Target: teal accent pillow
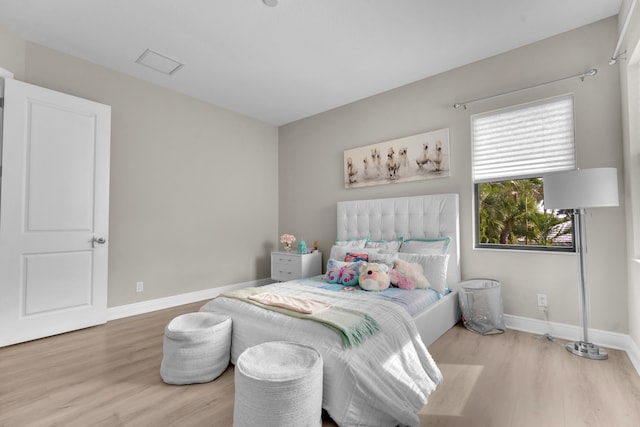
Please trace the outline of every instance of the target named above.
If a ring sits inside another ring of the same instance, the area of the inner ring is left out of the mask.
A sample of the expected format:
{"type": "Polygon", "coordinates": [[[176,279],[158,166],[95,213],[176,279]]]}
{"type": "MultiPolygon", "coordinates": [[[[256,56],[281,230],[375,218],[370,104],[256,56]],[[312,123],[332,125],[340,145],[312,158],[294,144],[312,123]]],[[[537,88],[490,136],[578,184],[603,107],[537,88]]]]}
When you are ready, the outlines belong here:
{"type": "Polygon", "coordinates": [[[336,283],[348,286],[353,286],[358,285],[359,273],[359,266],[362,262],[345,262],[329,259],[327,265],[325,279],[327,283],[336,283]]]}
{"type": "Polygon", "coordinates": [[[353,247],[364,248],[366,244],[367,240],[367,238],[355,238],[357,239],[337,240],[336,239],[335,245],[338,246],[344,246],[353,247]]]}
{"type": "Polygon", "coordinates": [[[377,248],[383,251],[388,252],[397,252],[401,246],[403,242],[403,238],[398,238],[390,241],[382,240],[368,240],[365,245],[365,248],[377,248]]]}
{"type": "Polygon", "coordinates": [[[447,253],[450,242],[450,236],[440,238],[410,239],[404,241],[401,246],[399,252],[403,253],[426,254],[442,255],[447,253]]]}

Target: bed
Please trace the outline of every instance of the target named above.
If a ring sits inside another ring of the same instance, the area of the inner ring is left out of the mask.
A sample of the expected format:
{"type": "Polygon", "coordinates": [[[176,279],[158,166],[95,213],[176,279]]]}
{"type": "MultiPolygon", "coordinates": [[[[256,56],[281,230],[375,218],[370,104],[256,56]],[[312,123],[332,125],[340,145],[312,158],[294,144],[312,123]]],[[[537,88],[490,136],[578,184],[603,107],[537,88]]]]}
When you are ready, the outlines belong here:
{"type": "Polygon", "coordinates": [[[431,239],[449,237],[450,241],[447,250],[449,256],[446,280],[450,292],[437,302],[414,317],[414,321],[426,346],[428,346],[460,320],[460,313],[458,301],[458,285],[461,280],[459,242],[459,194],[438,194],[422,196],[339,202],[337,206],[337,240],[353,239],[362,236],[368,236],[372,239],[389,241],[399,237],[406,239],[431,239]]]}
{"type": "Polygon", "coordinates": [[[323,302],[333,308],[360,314],[374,320],[378,330],[354,343],[321,322],[284,314],[228,295],[218,297],[204,305],[201,310],[227,313],[233,320],[231,359],[233,364],[245,349],[264,342],[281,340],[297,342],[315,347],[323,357],[323,407],[338,425],[394,426],[398,425],[419,426],[418,413],[442,379],[442,375],[426,348],[459,320],[457,285],[460,280],[459,253],[458,194],[446,194],[398,198],[339,202],[337,206],[337,241],[353,241],[364,237],[373,242],[403,240],[427,241],[448,239],[445,282],[448,289],[426,308],[409,309],[394,301],[403,290],[393,290],[391,297],[382,297],[382,293],[361,291],[346,292],[336,289],[322,276],[262,286],[259,291],[304,300],[323,302]]]}

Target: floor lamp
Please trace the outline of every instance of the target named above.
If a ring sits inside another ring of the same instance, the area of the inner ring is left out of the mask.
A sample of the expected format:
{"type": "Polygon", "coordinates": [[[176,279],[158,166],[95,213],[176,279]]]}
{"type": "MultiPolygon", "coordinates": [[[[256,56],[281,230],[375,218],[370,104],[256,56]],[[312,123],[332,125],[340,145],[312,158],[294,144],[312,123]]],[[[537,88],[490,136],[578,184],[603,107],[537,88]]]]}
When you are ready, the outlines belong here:
{"type": "Polygon", "coordinates": [[[545,209],[573,209],[575,236],[575,247],[579,257],[579,296],[580,312],[582,319],[582,340],[568,343],[566,347],[569,352],[582,357],[599,360],[607,359],[608,355],[604,350],[589,342],[588,331],[590,324],[590,306],[586,264],[586,236],[585,209],[599,207],[618,206],[618,196],[617,173],[616,168],[595,168],[593,169],[581,169],[545,174],[543,177],[545,209]]]}

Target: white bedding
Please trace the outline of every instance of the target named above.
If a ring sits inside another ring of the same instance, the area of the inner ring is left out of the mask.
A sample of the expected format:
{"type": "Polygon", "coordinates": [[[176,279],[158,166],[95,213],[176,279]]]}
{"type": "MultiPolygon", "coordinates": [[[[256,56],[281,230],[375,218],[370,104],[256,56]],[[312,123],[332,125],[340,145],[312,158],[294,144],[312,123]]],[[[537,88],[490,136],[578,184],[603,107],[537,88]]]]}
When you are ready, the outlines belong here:
{"type": "MultiPolygon", "coordinates": [[[[409,313],[412,318],[422,313],[428,307],[444,297],[432,289],[428,289],[405,290],[392,286],[382,291],[376,292],[367,291],[354,286],[350,292],[365,295],[369,298],[376,298],[386,300],[394,303],[402,307],[409,313]]],[[[320,275],[307,278],[297,279],[297,283],[343,293],[345,292],[345,286],[337,284],[330,284],[325,281],[325,275],[320,275]]]]}
{"type": "Polygon", "coordinates": [[[324,368],[323,389],[323,407],[340,426],[393,426],[400,425],[419,426],[418,413],[426,403],[430,394],[442,380],[442,375],[423,343],[411,317],[403,308],[365,293],[352,294],[316,288],[293,282],[286,282],[264,286],[263,290],[304,298],[313,299],[364,312],[374,318],[380,326],[380,331],[362,344],[349,348],[344,348],[340,337],[336,332],[319,323],[309,320],[292,317],[232,298],[219,297],[204,305],[200,310],[227,313],[233,320],[231,359],[233,364],[245,349],[263,342],[285,340],[309,345],[317,349],[323,357],[324,368]]]}

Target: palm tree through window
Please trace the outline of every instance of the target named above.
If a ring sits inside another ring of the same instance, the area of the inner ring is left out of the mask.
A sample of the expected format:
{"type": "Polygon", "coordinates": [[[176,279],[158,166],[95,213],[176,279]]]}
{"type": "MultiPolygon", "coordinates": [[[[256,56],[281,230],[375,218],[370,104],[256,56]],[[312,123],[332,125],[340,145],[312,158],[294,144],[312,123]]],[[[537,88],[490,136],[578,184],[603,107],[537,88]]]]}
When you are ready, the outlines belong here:
{"type": "Polygon", "coordinates": [[[530,178],[481,183],[476,188],[477,199],[478,237],[477,242],[479,247],[495,247],[495,245],[504,245],[511,248],[520,247],[525,249],[546,248],[553,248],[561,250],[573,250],[573,224],[571,212],[544,210],[543,182],[541,178],[530,178]]]}

